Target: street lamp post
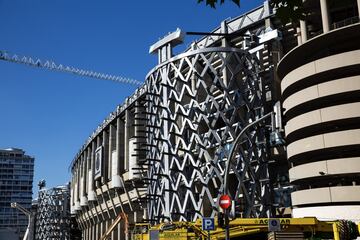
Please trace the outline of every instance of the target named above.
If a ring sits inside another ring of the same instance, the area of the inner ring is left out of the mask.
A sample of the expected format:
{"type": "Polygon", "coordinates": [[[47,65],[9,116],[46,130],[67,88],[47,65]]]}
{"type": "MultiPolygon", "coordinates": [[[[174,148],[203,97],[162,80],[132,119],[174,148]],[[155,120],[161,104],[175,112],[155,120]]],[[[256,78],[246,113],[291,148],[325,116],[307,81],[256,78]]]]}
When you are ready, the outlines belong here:
{"type": "MultiPolygon", "coordinates": [[[[249,128],[253,126],[270,117],[271,117],[272,126],[272,130],[275,130],[274,122],[275,114],[276,113],[272,112],[269,113],[249,124],[245,127],[242,130],[236,138],[232,145],[227,162],[226,163],[225,171],[224,176],[224,182],[223,195],[228,195],[228,181],[230,169],[230,165],[232,162],[235,155],[235,150],[236,150],[239,143],[243,136],[249,128]]],[[[224,214],[225,234],[226,240],[230,239],[229,228],[229,210],[225,208],[224,214]]]]}

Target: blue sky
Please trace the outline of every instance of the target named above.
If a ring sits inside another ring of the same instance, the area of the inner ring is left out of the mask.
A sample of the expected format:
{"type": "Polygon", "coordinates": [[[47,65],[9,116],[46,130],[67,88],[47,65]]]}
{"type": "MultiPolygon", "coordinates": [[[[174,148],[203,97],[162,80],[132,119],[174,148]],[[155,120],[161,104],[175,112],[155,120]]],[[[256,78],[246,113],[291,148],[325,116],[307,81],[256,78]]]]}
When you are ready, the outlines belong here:
{"type": "MultiPolygon", "coordinates": [[[[143,81],[148,71],[156,65],[157,57],[148,54],[149,46],[163,36],[179,27],[185,31],[210,31],[217,27],[223,19],[237,16],[260,5],[264,1],[254,0],[242,0],[240,9],[230,1],[215,10],[202,4],[197,4],[197,0],[167,0],[140,1],[110,0],[104,1],[96,0],[0,0],[0,49],[19,54],[53,60],[58,63],[86,69],[128,77],[143,81]]],[[[0,148],[16,147],[24,149],[26,153],[36,158],[35,163],[34,192],[37,193],[37,184],[40,179],[46,179],[48,187],[65,184],[70,178],[68,167],[74,156],[90,134],[112,110],[136,89],[132,86],[87,78],[0,61],[0,148]]],[[[190,42],[192,38],[188,37],[186,43],[178,48],[178,52],[184,49],[190,42]]]]}

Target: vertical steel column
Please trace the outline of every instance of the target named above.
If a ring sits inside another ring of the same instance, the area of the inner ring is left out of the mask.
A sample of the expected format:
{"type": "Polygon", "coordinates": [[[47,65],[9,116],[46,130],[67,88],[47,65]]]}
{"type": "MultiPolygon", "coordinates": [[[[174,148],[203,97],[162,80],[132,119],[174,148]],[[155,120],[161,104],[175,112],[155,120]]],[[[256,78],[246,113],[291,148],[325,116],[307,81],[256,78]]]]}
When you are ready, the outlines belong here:
{"type": "MultiPolygon", "coordinates": [[[[224,85],[227,86],[228,84],[228,72],[226,68],[224,68],[222,73],[222,77],[224,85]]],[[[225,20],[221,22],[221,32],[225,34],[229,33],[228,32],[228,27],[226,21],[227,20],[225,20]]],[[[229,45],[227,40],[226,37],[223,37],[221,41],[222,41],[222,47],[228,47],[229,45]]],[[[223,54],[224,59],[226,59],[227,54],[225,51],[223,54]]]]}
{"type": "Polygon", "coordinates": [[[129,170],[129,141],[131,136],[130,135],[130,129],[132,124],[131,123],[131,114],[129,109],[126,109],[125,112],[125,129],[124,138],[125,136],[124,145],[124,170],[129,170]]]}
{"type": "MultiPolygon", "coordinates": [[[[115,161],[117,164],[117,157],[115,157],[115,160],[113,160],[113,151],[115,143],[115,141],[116,141],[114,137],[116,130],[114,129],[114,125],[110,123],[109,126],[108,147],[108,160],[109,158],[108,165],[108,178],[112,180],[112,175],[113,161],[115,161]]],[[[116,154],[117,156],[117,153],[116,154]]]]}
{"type": "Polygon", "coordinates": [[[108,141],[108,137],[109,137],[106,131],[104,129],[102,133],[103,139],[102,138],[103,152],[103,172],[102,181],[105,185],[108,181],[109,175],[110,174],[108,171],[108,164],[112,164],[109,161],[110,157],[108,153],[109,146],[108,141]]]}
{"type": "Polygon", "coordinates": [[[139,158],[139,151],[140,147],[141,147],[139,142],[142,140],[138,137],[139,135],[140,128],[139,111],[140,113],[139,103],[137,100],[134,105],[135,105],[134,110],[135,110],[134,117],[134,136],[136,140],[135,141],[135,152],[137,153],[135,158],[136,160],[136,168],[138,168],[139,158]]]}
{"type": "MultiPolygon", "coordinates": [[[[164,197],[163,201],[164,207],[163,217],[170,219],[170,202],[171,204],[170,197],[170,184],[168,176],[171,174],[169,170],[170,166],[169,157],[169,145],[170,141],[169,126],[169,121],[167,120],[169,117],[169,107],[168,92],[167,87],[163,87],[162,90],[162,101],[161,105],[164,110],[162,118],[163,118],[162,132],[164,137],[163,142],[163,160],[162,158],[163,168],[164,172],[162,173],[167,177],[163,178],[164,184],[164,197]]],[[[167,86],[169,84],[167,83],[168,77],[168,72],[166,71],[166,67],[164,67],[161,72],[161,79],[163,86],[167,86]]]]}

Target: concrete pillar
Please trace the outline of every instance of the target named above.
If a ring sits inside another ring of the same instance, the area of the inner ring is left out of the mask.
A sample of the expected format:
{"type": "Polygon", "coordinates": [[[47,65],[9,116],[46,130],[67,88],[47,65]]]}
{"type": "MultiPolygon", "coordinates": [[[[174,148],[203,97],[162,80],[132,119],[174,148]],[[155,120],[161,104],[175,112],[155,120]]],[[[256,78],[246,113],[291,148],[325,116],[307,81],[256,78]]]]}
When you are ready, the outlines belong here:
{"type": "Polygon", "coordinates": [[[167,60],[171,58],[172,56],[172,47],[170,43],[168,43],[166,47],[167,47],[167,60]]]}
{"type": "Polygon", "coordinates": [[[79,170],[80,168],[79,159],[75,166],[75,177],[74,194],[74,199],[75,203],[74,208],[75,211],[79,211],[81,208],[80,209],[79,193],[80,177],[79,170]]]}
{"type": "Polygon", "coordinates": [[[80,206],[87,206],[88,202],[88,200],[86,194],[86,174],[87,170],[86,157],[86,150],[85,150],[82,155],[81,158],[81,191],[80,206]]]}
{"type": "Polygon", "coordinates": [[[109,220],[105,220],[104,223],[103,235],[108,229],[109,225],[109,220]]]}
{"type": "Polygon", "coordinates": [[[117,120],[116,129],[114,125],[110,125],[110,134],[109,141],[110,149],[109,154],[111,154],[111,163],[110,161],[111,167],[111,177],[111,188],[120,187],[121,187],[121,182],[119,172],[119,160],[118,156],[119,152],[118,145],[118,128],[119,128],[118,124],[119,118],[117,120]]]}
{"type": "Polygon", "coordinates": [[[100,220],[97,225],[97,239],[101,239],[100,238],[102,235],[102,223],[100,220]]]}
{"type": "Polygon", "coordinates": [[[95,235],[96,237],[96,229],[95,231],[96,224],[93,224],[91,227],[91,236],[90,240],[95,240],[96,239],[95,235]]]}
{"type": "Polygon", "coordinates": [[[83,190],[83,155],[82,153],[79,159],[79,177],[80,181],[79,182],[79,192],[80,206],[82,206],[82,202],[83,190]]]}
{"type": "Polygon", "coordinates": [[[91,222],[90,221],[89,228],[89,236],[88,240],[92,240],[92,226],[93,226],[91,222]]]}
{"type": "Polygon", "coordinates": [[[329,32],[330,28],[329,16],[328,9],[327,0],[320,0],[321,14],[322,18],[323,32],[324,33],[325,33],[329,32]]]}
{"type": "Polygon", "coordinates": [[[117,227],[117,240],[120,240],[121,238],[121,222],[120,222],[117,227]]]}
{"type": "Polygon", "coordinates": [[[98,222],[97,224],[96,222],[95,229],[95,239],[99,239],[100,237],[99,233],[100,231],[99,227],[100,229],[100,222],[98,222]]]}
{"type": "Polygon", "coordinates": [[[74,172],[72,169],[72,177],[70,185],[70,210],[71,214],[75,214],[74,207],[74,172]]]}
{"type": "Polygon", "coordinates": [[[97,236],[97,223],[95,223],[93,227],[93,240],[98,240],[99,238],[97,236]]]}
{"type": "Polygon", "coordinates": [[[95,201],[96,199],[96,195],[94,189],[94,171],[95,163],[94,165],[95,151],[96,147],[94,141],[92,141],[91,144],[91,148],[90,148],[88,153],[89,153],[88,157],[89,161],[89,165],[88,184],[88,201],[95,201]]]}
{"type": "Polygon", "coordinates": [[[124,126],[119,117],[117,118],[116,127],[116,131],[114,134],[115,139],[114,140],[115,144],[115,148],[113,152],[112,161],[112,188],[117,188],[122,187],[121,182],[120,174],[119,170],[120,170],[119,164],[124,160],[123,157],[124,155],[120,153],[123,152],[121,146],[123,146],[123,130],[124,126]]]}
{"type": "Polygon", "coordinates": [[[102,138],[103,142],[103,167],[103,183],[107,183],[109,178],[108,165],[112,163],[109,163],[109,161],[110,157],[108,153],[109,151],[109,144],[108,137],[109,139],[109,135],[105,130],[102,132],[103,140],[102,138]]]}
{"type": "Polygon", "coordinates": [[[106,229],[106,219],[105,219],[101,222],[100,226],[101,224],[101,232],[100,236],[101,236],[105,233],[106,229]]]}
{"type": "Polygon", "coordinates": [[[271,21],[271,18],[266,18],[265,21],[265,29],[268,28],[273,28],[273,25],[271,21]]]}
{"type": "Polygon", "coordinates": [[[125,160],[125,123],[119,117],[117,120],[117,129],[116,136],[117,134],[116,141],[116,149],[118,153],[118,173],[119,175],[124,171],[125,167],[124,168],[125,160]]]}
{"type": "Polygon", "coordinates": [[[108,167],[109,179],[113,180],[112,179],[112,175],[113,161],[113,157],[117,158],[117,154],[115,149],[115,145],[116,141],[115,136],[116,130],[113,124],[109,124],[109,128],[108,145],[108,152],[109,160],[108,167]]]}
{"type": "Polygon", "coordinates": [[[305,43],[307,40],[307,29],[306,22],[304,20],[300,20],[300,25],[301,37],[302,43],[305,43]]]}
{"type": "Polygon", "coordinates": [[[300,27],[298,27],[296,28],[297,40],[298,46],[302,44],[302,40],[300,27]]]}
{"type": "Polygon", "coordinates": [[[85,236],[84,240],[88,240],[89,238],[89,229],[87,226],[85,229],[85,236]]]}
{"type": "Polygon", "coordinates": [[[357,0],[358,14],[359,18],[360,16],[360,0],[357,0]]]}
{"type": "Polygon", "coordinates": [[[93,226],[91,222],[89,226],[88,236],[88,240],[92,240],[92,226],[93,226]]]}
{"type": "Polygon", "coordinates": [[[114,228],[114,229],[111,234],[111,238],[112,240],[116,240],[117,234],[116,230],[117,232],[117,228],[114,228]]]}
{"type": "Polygon", "coordinates": [[[78,159],[77,172],[77,203],[78,201],[80,205],[81,191],[81,161],[82,160],[78,159]]]}

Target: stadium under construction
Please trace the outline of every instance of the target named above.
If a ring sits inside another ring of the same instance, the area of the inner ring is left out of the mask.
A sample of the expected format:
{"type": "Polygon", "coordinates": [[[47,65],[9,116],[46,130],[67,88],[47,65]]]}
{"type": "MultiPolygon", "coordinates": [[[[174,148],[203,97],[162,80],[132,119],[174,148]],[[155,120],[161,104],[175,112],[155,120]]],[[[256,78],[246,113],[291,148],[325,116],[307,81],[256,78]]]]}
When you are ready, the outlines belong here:
{"type": "Polygon", "coordinates": [[[71,164],[71,212],[75,215],[85,240],[99,240],[111,227],[111,239],[128,239],[128,226],[136,223],[195,222],[204,217],[216,217],[222,211],[219,207],[219,197],[227,192],[233,201],[232,215],[239,218],[300,217],[316,217],[322,220],[344,219],[360,222],[360,216],[360,50],[360,25],[359,21],[360,1],[306,0],[304,6],[309,14],[307,18],[296,23],[282,24],[275,14],[276,10],[268,1],[252,11],[233,19],[223,21],[219,27],[194,42],[183,52],[174,57],[172,49],[182,43],[186,33],[179,29],[163,38],[150,47],[150,53],[158,55],[158,64],[148,74],[144,85],[139,88],[109,115],[85,142],[71,164]],[[111,224],[122,214],[126,214],[126,221],[121,221],[116,227],[111,224]]]}

